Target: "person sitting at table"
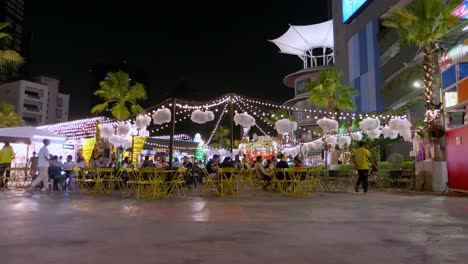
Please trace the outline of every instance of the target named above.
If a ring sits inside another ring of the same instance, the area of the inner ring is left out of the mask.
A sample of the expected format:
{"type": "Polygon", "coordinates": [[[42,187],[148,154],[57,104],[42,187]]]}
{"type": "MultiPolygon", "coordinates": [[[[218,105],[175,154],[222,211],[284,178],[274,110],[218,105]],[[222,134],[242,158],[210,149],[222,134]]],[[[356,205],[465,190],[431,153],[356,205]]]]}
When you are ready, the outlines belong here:
{"type": "Polygon", "coordinates": [[[263,187],[263,190],[267,191],[269,186],[271,185],[271,182],[272,178],[270,174],[266,172],[263,166],[262,165],[262,160],[263,162],[262,156],[257,156],[256,160],[255,165],[254,165],[257,177],[262,179],[262,180],[266,182],[263,187]]]}
{"type": "Polygon", "coordinates": [[[153,168],[154,166],[154,164],[152,160],[151,161],[149,156],[145,156],[144,162],[143,163],[141,167],[144,168],[153,168]]]}
{"type": "Polygon", "coordinates": [[[206,169],[208,173],[208,176],[213,179],[217,179],[217,175],[219,160],[219,155],[213,155],[213,158],[209,160],[207,164],[206,165],[206,169]]]}
{"type": "Polygon", "coordinates": [[[108,166],[108,168],[111,168],[116,169],[117,167],[117,160],[116,158],[112,158],[108,166]]]}
{"type": "Polygon", "coordinates": [[[66,161],[63,165],[63,171],[65,172],[64,179],[64,185],[65,189],[68,187],[70,190],[70,185],[71,187],[73,182],[74,184],[74,169],[76,165],[75,164],[72,159],[73,159],[71,155],[68,155],[66,161]],[[67,178],[68,180],[68,185],[67,184],[67,178]]]}
{"type": "MultiPolygon", "coordinates": [[[[225,157],[223,161],[219,166],[219,168],[235,168],[233,163],[231,162],[231,158],[229,157],[225,157]]],[[[226,178],[230,179],[229,178],[231,177],[231,173],[230,172],[226,172],[225,174],[226,178]]]]}
{"type": "Polygon", "coordinates": [[[103,163],[103,157],[104,156],[100,155],[98,157],[94,159],[91,165],[92,168],[100,168],[105,167],[103,163]]]}
{"type": "Polygon", "coordinates": [[[53,156],[51,160],[50,161],[50,166],[48,170],[49,176],[52,181],[53,179],[53,190],[62,190],[64,179],[62,175],[61,176],[63,164],[59,161],[58,156],[53,156]]]}
{"type": "Polygon", "coordinates": [[[129,161],[129,157],[125,157],[122,163],[122,168],[125,169],[130,168],[134,168],[134,166],[130,160],[129,161]]]}
{"type": "MultiPolygon", "coordinates": [[[[276,164],[276,168],[279,169],[285,169],[289,168],[288,162],[287,161],[288,157],[283,154],[280,154],[279,157],[280,161],[276,164]]],[[[277,175],[277,179],[280,180],[288,179],[289,180],[288,176],[282,171],[278,171],[277,175]]]]}
{"type": "Polygon", "coordinates": [[[297,168],[303,167],[302,161],[300,160],[299,156],[295,156],[297,157],[294,157],[294,167],[297,168]]]}

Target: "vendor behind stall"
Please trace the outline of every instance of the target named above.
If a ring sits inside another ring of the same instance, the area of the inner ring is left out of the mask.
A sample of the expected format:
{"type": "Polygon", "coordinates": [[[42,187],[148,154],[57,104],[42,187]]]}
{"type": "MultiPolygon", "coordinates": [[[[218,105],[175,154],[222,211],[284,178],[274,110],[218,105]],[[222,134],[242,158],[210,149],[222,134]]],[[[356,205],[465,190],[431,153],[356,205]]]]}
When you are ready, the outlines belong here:
{"type": "Polygon", "coordinates": [[[10,177],[10,171],[5,169],[11,167],[11,162],[15,155],[13,150],[9,142],[5,142],[4,146],[3,147],[0,151],[0,188],[2,188],[7,185],[8,181],[10,177]],[[3,184],[4,174],[6,170],[6,177],[4,182],[3,184]]]}

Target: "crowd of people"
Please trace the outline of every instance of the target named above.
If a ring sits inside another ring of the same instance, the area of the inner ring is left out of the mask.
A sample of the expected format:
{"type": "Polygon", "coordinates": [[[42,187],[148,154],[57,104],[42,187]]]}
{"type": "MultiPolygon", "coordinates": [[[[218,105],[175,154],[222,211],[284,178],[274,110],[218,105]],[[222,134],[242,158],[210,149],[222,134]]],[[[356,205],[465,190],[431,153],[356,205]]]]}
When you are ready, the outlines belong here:
{"type": "MultiPolygon", "coordinates": [[[[194,176],[189,178],[188,184],[202,182],[205,168],[209,178],[216,179],[219,177],[218,172],[219,168],[254,169],[256,176],[265,182],[263,189],[266,190],[271,186],[272,175],[271,170],[277,169],[289,168],[288,159],[284,154],[279,154],[278,156],[264,161],[262,156],[257,156],[255,160],[241,159],[238,155],[234,160],[229,157],[225,157],[221,163],[219,155],[214,155],[205,165],[199,160],[192,157],[184,156],[181,162],[176,158],[172,164],[172,168],[169,168],[169,164],[164,157],[156,156],[153,157],[147,156],[138,164],[134,165],[128,157],[124,158],[121,165],[122,168],[160,168],[171,169],[186,168],[186,176],[194,176]]],[[[56,190],[64,190],[68,188],[73,184],[75,168],[84,168],[88,167],[97,168],[112,168],[117,169],[118,165],[116,158],[106,159],[101,155],[97,156],[88,165],[80,155],[75,163],[72,156],[68,155],[65,160],[55,155],[50,154],[47,147],[51,142],[47,139],[43,139],[44,146],[40,149],[38,153],[34,152],[28,163],[31,176],[33,180],[27,192],[32,192],[35,187],[42,183],[42,191],[47,191],[49,188],[49,178],[53,183],[51,187],[56,190]]],[[[371,157],[370,153],[365,147],[364,142],[360,142],[358,148],[352,153],[351,158],[359,174],[359,178],[354,189],[358,192],[361,185],[366,193],[368,189],[368,175],[371,168],[377,171],[377,163],[371,157]]],[[[5,142],[4,146],[0,151],[0,183],[0,187],[7,186],[11,171],[6,169],[10,167],[15,154],[9,142],[5,142]]],[[[302,160],[298,157],[293,158],[293,167],[298,168],[303,167],[302,160]]],[[[285,175],[281,172],[276,175],[278,179],[284,179],[285,175]]]]}

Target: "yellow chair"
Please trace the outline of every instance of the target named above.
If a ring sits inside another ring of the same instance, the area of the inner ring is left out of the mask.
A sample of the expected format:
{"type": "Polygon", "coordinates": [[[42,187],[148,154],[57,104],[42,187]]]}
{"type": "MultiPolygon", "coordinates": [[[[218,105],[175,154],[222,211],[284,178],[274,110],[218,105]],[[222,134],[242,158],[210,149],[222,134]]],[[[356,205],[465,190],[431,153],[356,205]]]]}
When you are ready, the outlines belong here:
{"type": "Polygon", "coordinates": [[[253,192],[256,192],[257,186],[258,186],[260,181],[257,177],[256,174],[255,169],[251,168],[247,169],[244,169],[240,171],[240,175],[242,175],[241,181],[242,185],[242,186],[247,185],[248,185],[253,192]]]}
{"type": "Polygon", "coordinates": [[[289,177],[290,178],[286,181],[290,184],[291,188],[291,191],[286,193],[289,195],[294,196],[300,196],[304,195],[303,189],[303,185],[305,182],[305,178],[307,178],[308,170],[310,169],[306,168],[287,168],[289,169],[285,169],[285,171],[289,177]]]}
{"type": "Polygon", "coordinates": [[[167,173],[171,173],[172,177],[169,182],[168,195],[173,195],[177,194],[178,197],[186,197],[188,192],[185,179],[184,176],[186,172],[186,168],[178,168],[177,170],[165,171],[167,173]]]}
{"type": "Polygon", "coordinates": [[[237,196],[235,197],[239,197],[239,183],[238,170],[235,168],[219,168],[218,171],[218,180],[220,192],[219,191],[220,196],[223,196],[227,194],[231,194],[237,196]]]}
{"type": "Polygon", "coordinates": [[[219,194],[218,185],[218,179],[213,179],[210,177],[208,172],[206,168],[203,168],[202,171],[202,183],[201,192],[202,196],[204,194],[207,187],[208,187],[212,190],[217,194],[219,194]]]}
{"type": "Polygon", "coordinates": [[[277,187],[280,191],[281,192],[285,192],[286,190],[287,185],[288,187],[287,173],[284,168],[278,168],[274,170],[274,177],[272,180],[272,184],[277,186],[277,187]],[[279,175],[281,175],[284,177],[280,178],[279,179],[279,175]]]}
{"type": "Polygon", "coordinates": [[[139,175],[135,171],[133,168],[120,168],[117,172],[115,177],[117,182],[121,182],[121,184],[119,187],[121,191],[121,195],[125,197],[131,196],[134,192],[135,196],[137,193],[139,180],[139,175]],[[125,178],[126,180],[123,179],[125,178]]]}
{"type": "Polygon", "coordinates": [[[314,166],[316,167],[311,167],[309,168],[309,172],[305,180],[305,184],[308,192],[312,192],[314,190],[318,190],[321,188],[321,184],[320,180],[323,168],[320,166],[314,166]]]}

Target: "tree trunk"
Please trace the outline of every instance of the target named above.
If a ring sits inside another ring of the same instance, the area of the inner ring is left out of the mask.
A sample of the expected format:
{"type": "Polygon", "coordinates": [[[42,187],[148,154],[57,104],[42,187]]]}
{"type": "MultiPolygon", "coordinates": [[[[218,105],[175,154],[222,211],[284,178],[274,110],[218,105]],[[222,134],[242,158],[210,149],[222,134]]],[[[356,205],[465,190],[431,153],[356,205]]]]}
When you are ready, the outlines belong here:
{"type": "Polygon", "coordinates": [[[440,142],[440,138],[430,138],[430,142],[434,144],[434,156],[433,161],[444,161],[445,159],[445,158],[441,150],[440,142]]]}
{"type": "Polygon", "coordinates": [[[426,123],[431,124],[435,122],[435,110],[434,104],[435,106],[434,95],[434,74],[435,70],[434,69],[433,52],[432,45],[428,45],[423,48],[424,57],[423,61],[422,76],[424,84],[424,90],[426,106],[426,123]]]}

